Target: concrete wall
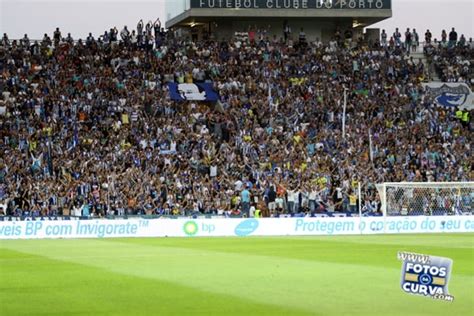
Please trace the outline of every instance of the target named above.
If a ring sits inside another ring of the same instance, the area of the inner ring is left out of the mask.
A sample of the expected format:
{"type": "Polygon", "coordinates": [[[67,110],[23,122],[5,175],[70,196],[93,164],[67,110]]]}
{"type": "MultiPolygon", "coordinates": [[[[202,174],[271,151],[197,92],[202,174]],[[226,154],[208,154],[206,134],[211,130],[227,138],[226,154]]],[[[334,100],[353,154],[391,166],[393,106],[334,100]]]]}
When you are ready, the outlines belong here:
{"type": "Polygon", "coordinates": [[[373,42],[375,42],[380,39],[380,29],[376,28],[378,29],[370,28],[368,28],[366,29],[365,40],[373,42]]]}

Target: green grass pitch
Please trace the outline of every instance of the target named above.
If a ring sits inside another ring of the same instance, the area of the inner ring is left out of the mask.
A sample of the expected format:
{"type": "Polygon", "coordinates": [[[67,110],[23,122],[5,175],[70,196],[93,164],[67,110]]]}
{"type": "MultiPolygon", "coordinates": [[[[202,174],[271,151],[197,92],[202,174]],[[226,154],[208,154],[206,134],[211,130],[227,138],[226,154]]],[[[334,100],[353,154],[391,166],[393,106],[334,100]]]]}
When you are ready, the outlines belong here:
{"type": "Polygon", "coordinates": [[[336,236],[314,237],[178,238],[143,238],[62,240],[0,240],[0,315],[212,315],[454,315],[474,315],[474,234],[439,234],[435,235],[336,236]],[[407,251],[453,258],[453,264],[449,290],[456,299],[452,303],[406,294],[400,289],[401,261],[397,260],[397,251],[407,251]]]}

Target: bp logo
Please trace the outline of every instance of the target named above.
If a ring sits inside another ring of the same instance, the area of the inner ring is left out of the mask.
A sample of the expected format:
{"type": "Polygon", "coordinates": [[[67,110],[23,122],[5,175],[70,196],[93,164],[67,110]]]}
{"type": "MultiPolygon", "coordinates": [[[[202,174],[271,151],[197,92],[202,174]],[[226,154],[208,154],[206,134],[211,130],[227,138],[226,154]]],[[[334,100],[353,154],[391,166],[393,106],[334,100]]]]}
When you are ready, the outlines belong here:
{"type": "Polygon", "coordinates": [[[192,221],[188,221],[184,223],[183,228],[184,233],[189,236],[193,236],[193,235],[197,234],[198,230],[198,226],[196,222],[192,221]]]}
{"type": "Polygon", "coordinates": [[[398,259],[403,261],[402,266],[401,286],[403,291],[407,293],[426,296],[447,301],[453,301],[454,297],[448,294],[448,284],[451,272],[452,260],[448,258],[413,253],[399,252],[398,254],[398,259]]]}

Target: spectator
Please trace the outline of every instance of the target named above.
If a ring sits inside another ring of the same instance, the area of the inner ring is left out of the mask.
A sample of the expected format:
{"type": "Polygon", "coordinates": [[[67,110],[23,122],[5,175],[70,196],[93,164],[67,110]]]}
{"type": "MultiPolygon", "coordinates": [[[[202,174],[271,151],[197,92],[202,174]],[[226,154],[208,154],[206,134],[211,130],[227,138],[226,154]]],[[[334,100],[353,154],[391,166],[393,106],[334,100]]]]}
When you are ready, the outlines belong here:
{"type": "Polygon", "coordinates": [[[456,46],[458,38],[458,36],[457,31],[456,33],[454,26],[449,34],[449,44],[448,44],[450,48],[456,46]]]}
{"type": "Polygon", "coordinates": [[[399,28],[396,28],[395,32],[393,33],[393,37],[395,41],[396,46],[400,46],[402,45],[401,38],[401,33],[399,32],[399,28]]]}
{"type": "Polygon", "coordinates": [[[126,44],[128,44],[130,39],[130,33],[128,29],[127,30],[127,26],[123,26],[125,27],[121,30],[120,34],[122,41],[126,44]]]}
{"type": "Polygon", "coordinates": [[[412,38],[412,51],[415,52],[418,50],[419,42],[419,36],[416,30],[417,29],[413,29],[412,38]]]}
{"type": "Polygon", "coordinates": [[[55,30],[53,35],[54,45],[56,47],[58,46],[62,38],[61,36],[61,32],[60,32],[59,28],[55,28],[57,29],[55,30]]]}
{"type": "Polygon", "coordinates": [[[24,37],[23,37],[21,42],[23,47],[26,49],[29,49],[30,47],[30,41],[27,35],[28,34],[24,34],[24,37]]]}
{"type": "Polygon", "coordinates": [[[251,198],[250,192],[248,189],[248,185],[243,191],[242,189],[241,196],[242,212],[244,216],[248,217],[250,216],[249,212],[250,208],[250,202],[251,202],[250,198],[251,198]]]}
{"type": "Polygon", "coordinates": [[[284,37],[284,41],[286,44],[291,37],[291,28],[289,24],[287,23],[289,22],[285,22],[284,27],[283,33],[284,37]]]}
{"type": "Polygon", "coordinates": [[[90,47],[94,42],[95,44],[95,40],[92,34],[93,33],[89,33],[88,37],[86,39],[86,45],[90,47]]]}
{"type": "Polygon", "coordinates": [[[405,46],[404,46],[407,53],[409,55],[412,44],[412,33],[410,32],[410,28],[407,28],[406,32],[405,33],[405,46]]]}
{"type": "Polygon", "coordinates": [[[306,33],[305,33],[303,28],[300,29],[299,38],[299,44],[302,45],[306,45],[306,33]]]}
{"type": "Polygon", "coordinates": [[[387,32],[386,34],[385,29],[383,29],[381,35],[381,41],[382,47],[386,48],[387,46],[387,32]]]}
{"type": "Polygon", "coordinates": [[[444,47],[447,43],[447,34],[445,30],[442,30],[441,39],[441,43],[444,47]]]}
{"type": "MultiPolygon", "coordinates": [[[[444,46],[436,47],[429,47],[429,60],[434,66],[435,70],[440,78],[445,82],[470,82],[471,70],[470,68],[471,64],[472,48],[468,47],[465,45],[458,45],[451,47],[444,46]]],[[[460,38],[464,38],[462,34],[460,38]]]]}
{"type": "MultiPolygon", "coordinates": [[[[264,213],[265,201],[272,214],[303,212],[354,211],[353,199],[354,183],[361,182],[364,205],[379,205],[374,183],[405,181],[464,181],[470,179],[471,152],[470,147],[470,114],[458,120],[451,110],[434,106],[433,100],[423,94],[424,65],[407,57],[407,52],[392,38],[386,47],[355,41],[349,46],[341,45],[341,32],[328,43],[306,41],[306,46],[271,40],[266,36],[234,40],[198,42],[174,37],[161,30],[158,34],[140,21],[127,40],[113,27],[96,40],[90,33],[85,42],[66,39],[53,35],[54,45],[48,36],[29,49],[17,42],[10,42],[5,33],[0,53],[5,61],[1,77],[3,84],[0,111],[0,198],[8,215],[37,214],[43,215],[66,214],[95,217],[114,215],[152,214],[156,215],[249,214],[251,204],[264,213]],[[220,97],[215,104],[195,101],[176,103],[170,99],[168,83],[212,82],[220,97]],[[342,136],[344,89],[347,89],[346,134],[342,136]],[[368,130],[372,135],[373,148],[371,153],[368,143],[368,130]]],[[[468,44],[451,48],[430,46],[431,59],[447,80],[469,81],[470,77],[468,61],[473,48],[468,44]]]]}
{"type": "Polygon", "coordinates": [[[8,37],[6,33],[4,33],[2,39],[2,44],[5,48],[6,47],[10,46],[10,42],[8,37]]]}
{"type": "Polygon", "coordinates": [[[432,34],[429,30],[429,28],[425,33],[425,45],[430,45],[431,43],[432,38],[432,34]]]}

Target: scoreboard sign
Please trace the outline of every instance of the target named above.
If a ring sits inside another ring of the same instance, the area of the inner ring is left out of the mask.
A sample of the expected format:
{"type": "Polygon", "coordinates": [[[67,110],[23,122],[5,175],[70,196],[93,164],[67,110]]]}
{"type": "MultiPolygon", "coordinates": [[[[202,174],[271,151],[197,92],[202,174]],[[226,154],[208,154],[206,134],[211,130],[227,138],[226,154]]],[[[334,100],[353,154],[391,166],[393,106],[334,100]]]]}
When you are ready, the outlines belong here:
{"type": "Polygon", "coordinates": [[[303,9],[359,9],[391,9],[391,0],[191,0],[191,8],[216,9],[303,9]]]}

